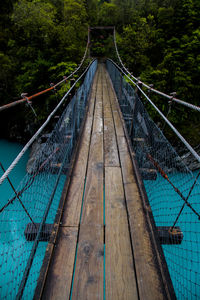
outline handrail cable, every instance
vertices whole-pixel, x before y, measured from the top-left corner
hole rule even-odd
[[[88,66],[84,72],[81,75],[74,83],[72,86],[63,97],[56,107],[55,108],[51,113],[43,124],[37,131],[33,136],[27,143],[15,159],[8,168],[5,173],[1,176],[0,181],[0,186],[8,176],[13,169],[17,164],[21,158],[28,149],[30,146],[36,139],[46,126],[49,122],[52,117],[58,109],[62,104],[71,91],[75,86],[79,80],[83,77],[95,60],[93,60]]]
[[[138,84],[138,82],[134,82],[130,76],[125,73],[123,69],[116,64],[113,60],[109,59],[107,60],[111,61],[128,79],[129,79],[140,91],[148,101],[160,115],[169,126],[174,132],[178,137],[184,144],[187,148],[197,160],[199,163],[200,161],[200,157],[196,151],[193,148],[185,139],[173,125],[164,115],[158,108],[151,100],[141,88]]]
[[[172,96],[166,94],[158,90],[157,90],[146,84],[131,74],[128,70],[123,63],[119,54],[118,47],[117,49],[116,36],[116,32],[114,27],[114,42],[115,48],[119,61],[123,68],[134,80],[138,81],[138,82],[149,90],[155,93],[168,99],[190,108],[195,110],[199,112],[200,112],[200,107],[190,103],[184,101],[176,98],[172,95]]]
[[[6,104],[2,106],[0,106],[0,112],[6,109],[11,107],[16,106],[16,105],[21,103],[30,101],[30,100],[48,92],[52,90],[55,90],[55,88],[67,80],[71,77],[80,69],[82,65],[85,60],[89,45],[89,37],[88,39],[85,51],[82,59],[78,67],[68,76],[63,78],[62,80],[57,83],[53,85],[51,85],[51,87],[34,94],[28,97],[29,96],[26,96],[19,100]]]

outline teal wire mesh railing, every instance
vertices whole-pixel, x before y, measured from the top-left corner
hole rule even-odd
[[[171,229],[179,227],[183,234],[183,241],[177,240],[174,245],[166,244],[161,240],[163,250],[173,284],[177,299],[200,299],[200,195],[200,183],[199,170],[191,171],[183,162],[161,131],[149,116],[142,102],[133,87],[128,83],[126,79],[111,61],[107,60],[106,64],[117,96],[133,149],[135,153],[140,172],[147,194],[150,203],[156,226],[166,226]]]
[[[70,166],[71,159],[79,134],[82,123],[85,115],[88,97],[98,61],[94,61],[91,65],[84,78],[83,82],[62,114],[57,124],[52,132],[47,136],[40,137],[34,145],[32,159],[27,166],[27,173],[14,193],[10,195],[9,199],[1,199],[0,218],[0,299],[32,299],[34,294],[35,289],[48,242],[46,236],[50,234],[50,228],[44,224],[53,224],[56,214],[64,185],[68,175]],[[34,236],[30,234],[37,227],[38,234]],[[0,187],[1,191],[6,183],[5,181]],[[29,223],[29,231],[26,230]]]

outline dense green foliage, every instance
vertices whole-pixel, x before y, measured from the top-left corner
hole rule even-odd
[[[127,67],[137,76],[148,83],[153,83],[156,88],[168,93],[176,91],[177,97],[189,102],[199,105],[200,81],[200,0],[194,0],[84,0],[4,0],[1,5],[0,18],[0,105],[11,102],[19,98],[22,92],[32,93],[48,87],[51,82],[56,82],[61,79],[64,74],[68,74],[80,61],[86,45],[88,26],[109,25],[116,26],[117,32],[117,40],[120,54]],[[23,136],[27,138],[39,125],[54,106],[64,90],[63,86],[57,98],[53,95],[41,97],[33,103],[38,117],[35,121],[31,109],[22,105],[1,113],[1,123],[1,136],[12,137]],[[169,116],[172,122],[177,126],[190,142],[195,145],[200,143],[200,134],[199,115],[175,104]],[[91,54],[99,56],[111,56],[116,60],[111,34],[105,31],[92,33]],[[153,96],[153,99],[166,114],[168,107],[167,100]],[[156,114],[148,107],[155,121],[160,122]],[[7,131],[3,129],[5,121],[7,122]]]

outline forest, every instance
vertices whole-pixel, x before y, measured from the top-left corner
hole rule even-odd
[[[49,87],[50,83],[59,81],[65,75],[70,74],[80,62],[87,42],[88,26],[115,26],[117,34],[117,44],[122,59],[126,66],[134,75],[149,84],[153,84],[155,88],[167,93],[176,92],[178,98],[200,106],[200,0],[97,0],[5,0],[1,2],[0,19],[0,105],[20,99],[20,94],[25,92],[29,95]],[[44,120],[63,94],[66,87],[64,87],[56,93],[33,100],[33,106],[37,116],[36,118],[29,106],[20,105],[5,111],[1,112],[0,125],[0,137],[25,142],[35,131]],[[200,114],[178,105],[173,105],[168,118],[192,145],[196,146],[200,144]],[[92,35],[91,47],[91,55],[99,57],[110,57],[118,63],[114,49],[112,32],[108,34],[103,31]],[[152,96],[152,98],[166,115],[168,111],[168,100]],[[147,107],[154,121],[163,126],[162,122],[151,108]],[[173,140],[170,131],[165,127],[165,133],[169,139]]]

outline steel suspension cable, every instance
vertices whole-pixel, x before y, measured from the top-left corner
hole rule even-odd
[[[136,81],[135,83],[130,76],[126,74],[124,70],[118,66],[115,62],[110,59],[107,60],[111,61],[128,79],[138,88],[138,89],[159,114],[168,125],[174,132],[192,154],[196,159],[199,163],[200,161],[200,157],[196,151],[193,148],[185,139],[173,125],[164,115],[152,101],[141,88]]]
[[[185,106],[195,110],[199,112],[200,112],[200,107],[190,103],[184,101],[176,98],[172,96],[166,94],[158,90],[157,90],[146,84],[140,80],[139,79],[140,84],[149,90],[153,92],[170,100],[172,100],[177,103]],[[131,77],[135,80],[138,81],[138,78],[137,78],[130,73],[128,69],[127,69],[123,63],[119,54],[119,52],[117,47],[116,38],[116,32],[114,27],[114,42],[115,48],[117,55],[119,61],[122,67],[129,75]]]
[[[55,108],[51,113],[43,124],[37,131],[24,147],[22,150],[11,164],[4,174],[2,176],[0,179],[0,186],[8,176],[13,169],[17,164],[26,151],[28,150],[32,143],[36,140],[39,135],[43,130],[49,122],[58,109],[62,104],[71,91],[75,86],[79,80],[83,77],[95,60],[93,60],[86,69],[81,75],[74,83],[72,86],[63,97],[56,107]]]
[[[55,90],[55,88],[70,78],[76,73],[77,73],[80,68],[82,67],[83,63],[85,60],[87,53],[89,45],[89,37],[88,39],[85,51],[82,59],[78,67],[68,76],[63,79],[57,83],[51,86],[51,87],[34,94],[28,97],[27,96],[22,98],[22,99],[6,104],[2,106],[0,106],[0,112],[4,110],[22,103],[28,102],[34,98],[35,98],[52,90]]]

